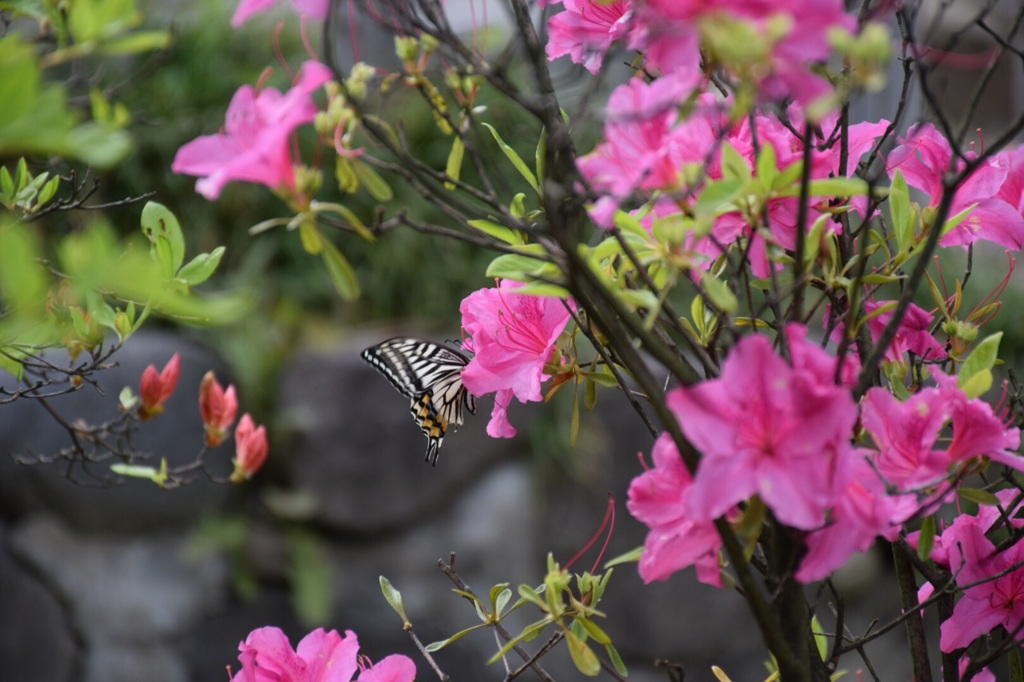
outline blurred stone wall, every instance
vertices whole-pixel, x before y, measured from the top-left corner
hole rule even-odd
[[[224,682],[226,665],[237,667],[237,644],[256,626],[279,625],[296,641],[313,625],[300,623],[294,605],[294,562],[304,560],[295,538],[312,539],[328,576],[324,626],[358,633],[362,652],[375,660],[395,651],[416,659],[422,680],[433,677],[381,595],[377,577],[385,574],[403,594],[407,612],[424,643],[442,639],[477,622],[473,611],[436,567],[454,551],[458,573],[480,595],[499,582],[536,584],[543,580],[547,550],[564,564],[597,531],[612,493],[618,512],[609,558],[641,544],[646,531],[624,509],[628,482],[642,470],[636,453],[649,453],[652,440],[624,399],[610,391],[602,392],[597,411],[584,414],[578,447],[557,457],[536,455],[529,445],[539,415],[550,410],[539,403],[511,414],[524,438],[494,441],[483,433],[491,401],[482,399],[478,415],[446,439],[437,468],[422,462],[425,441],[408,414],[406,401],[358,357],[360,349],[394,334],[392,329],[355,336],[329,351],[299,351],[281,375],[278,406],[269,424],[274,441],[267,467],[247,486],[228,486],[199,481],[180,490],[162,491],[144,481],[102,485],[103,469],[68,473],[64,465],[24,465],[4,455],[0,468],[0,660],[6,661],[3,679],[31,682]],[[632,564],[618,567],[605,602],[606,625],[636,680],[665,680],[653,661],[661,657],[685,664],[688,680],[712,679],[708,666],[718,663],[736,679],[763,679],[763,645],[739,596],[698,584],[689,570],[666,582],[643,587]],[[209,352],[178,337],[145,332],[117,356],[119,366],[102,375],[105,395],[87,389],[67,399],[67,413],[95,419],[111,413],[122,385],[136,386],[145,365],[163,364],[175,350],[182,351],[182,379],[165,413],[142,427],[138,447],[176,462],[193,458],[202,436],[195,400],[200,377],[211,366],[228,378],[224,364]],[[6,453],[44,453],[62,446],[61,434],[38,405],[22,401],[0,409],[0,440]],[[877,555],[859,563],[847,581],[847,624],[855,632],[896,603],[882,560]],[[501,680],[506,673],[500,665],[483,665],[497,649],[491,632],[477,632],[436,655],[439,664],[455,680]],[[900,632],[868,648],[889,670],[903,670]],[[543,661],[558,680],[581,679],[561,650]],[[210,550],[209,536],[218,523],[243,530],[238,540]],[[229,470],[229,445],[211,452],[211,461]],[[575,569],[589,569],[596,553],[592,550]],[[538,616],[523,609],[518,626]]]

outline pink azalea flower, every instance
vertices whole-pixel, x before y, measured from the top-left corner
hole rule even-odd
[[[862,425],[873,438],[878,450],[874,460],[879,471],[890,483],[902,487],[914,487],[946,475],[948,462],[944,453],[935,449],[936,441],[947,419],[946,403],[935,389],[924,389],[901,402],[884,388],[872,388],[866,394],[862,408]]]
[[[808,69],[808,64],[825,60],[830,53],[829,32],[834,27],[853,29],[856,25],[854,18],[845,12],[841,0],[791,0],[787,2],[768,2],[760,0],[646,0],[638,10],[629,42],[630,47],[646,52],[648,69],[669,73],[677,69],[692,70],[698,66],[698,29],[701,19],[712,18],[717,14],[750,22],[763,34],[767,28],[768,22],[779,16],[789,17],[793,28],[775,44],[767,61],[759,71],[758,90],[769,102],[793,99],[805,105],[831,90],[828,82]]]
[[[578,159],[579,170],[596,192],[605,194],[590,215],[600,225],[609,227],[618,204],[638,190],[660,190],[670,193],[681,189],[680,177],[684,163],[706,163],[709,149],[717,148],[715,141],[724,127],[719,106],[711,95],[699,97],[697,109],[688,120],[677,126],[678,105],[696,86],[698,82],[679,76],[659,78],[651,83],[635,78],[617,88],[612,94],[604,127],[604,140],[592,152]]]
[[[326,631],[321,628],[309,633],[293,651],[286,635],[277,627],[265,627],[253,631],[239,647],[242,669],[231,678],[231,682],[351,682],[361,667],[358,657],[359,644],[355,633],[347,630],[343,639],[335,630]],[[415,677],[416,667],[410,658],[400,655],[392,655],[369,667],[364,666],[358,678],[362,682],[411,682]]]
[[[940,649],[946,653],[966,647],[978,637],[1000,626],[1015,634],[1024,621],[1024,569],[1018,568],[1002,576],[965,589],[952,614],[941,626]],[[964,586],[989,579],[1024,561],[1024,543],[1017,542],[998,551],[978,524],[965,524],[957,537],[957,550],[949,553],[951,568],[959,585]]]
[[[994,163],[1006,170],[1006,178],[995,197],[1006,202],[1013,207],[1020,213],[1024,213],[1024,146],[1011,149],[1007,149],[995,156]]]
[[[831,479],[835,459],[847,446],[858,413],[849,390],[821,378],[820,373],[792,367],[776,354],[765,335],[752,335],[741,340],[723,362],[721,378],[674,390],[668,397],[669,405],[679,416],[684,434],[703,453],[694,484],[686,495],[687,512],[696,520],[709,520],[722,515],[735,504],[757,493],[783,524],[802,529],[816,529],[825,522],[825,511],[833,499]],[[802,346],[798,352],[828,357],[826,352],[795,335],[789,337],[790,347]]]
[[[1006,161],[988,160],[980,165],[956,190],[948,217],[951,218],[966,210],[971,209],[969,216],[958,225],[940,238],[940,244],[945,246],[970,244],[979,240],[988,240],[1015,251],[1024,245],[1024,218],[1017,207],[1007,203],[999,194],[1007,178]],[[930,197],[929,207],[934,208],[940,203],[942,192],[942,179],[949,170],[953,152],[948,140],[939,133],[931,123],[925,123],[915,127],[907,138],[889,154],[887,161],[890,177],[898,170],[902,172],[909,185],[921,190]],[[965,162],[959,161],[956,168],[962,169]]]
[[[241,0],[231,20],[231,26],[237,28],[243,24],[254,15],[268,10],[275,4],[275,0]],[[323,20],[327,18],[329,9],[329,0],[290,0],[293,10],[298,14],[303,17],[315,20]]]
[[[845,563],[854,553],[865,551],[874,544],[876,537],[880,536],[893,541],[901,529],[901,524],[917,512],[918,504],[915,495],[890,496],[886,492],[885,486],[862,454],[847,450],[839,459],[839,465],[834,483],[837,495],[831,511],[830,523],[823,528],[809,534],[806,540],[808,550],[796,574],[797,580],[805,583],[823,579]]]
[[[902,487],[915,487],[945,477],[952,465],[984,456],[1018,470],[1024,470],[1024,458],[1015,453],[1020,443],[1020,429],[1003,423],[988,404],[977,398],[969,399],[957,385],[957,378],[932,370],[939,387],[922,389],[902,403],[883,388],[871,388],[865,397],[862,413],[862,424],[879,448],[874,460],[879,471],[888,481]],[[940,435],[948,423],[953,437],[944,451],[935,448]]]
[[[1017,453],[1020,443],[1020,428],[1006,425],[994,412],[991,406],[979,398],[969,399],[958,386],[956,378],[935,370],[933,374],[940,390],[949,402],[947,409],[951,417],[952,441],[946,451],[946,456],[950,462],[966,461],[983,456],[1015,469],[1024,471],[1024,458]]]
[[[696,521],[685,511],[684,496],[694,482],[670,436],[663,434],[656,441],[652,453],[654,467],[634,479],[629,487],[627,507],[632,515],[650,528],[639,564],[639,574],[645,583],[666,579],[676,572],[694,564],[701,582],[717,586],[722,586],[718,557],[722,542],[712,521]]]
[[[471,394],[478,396],[493,392],[497,393],[488,432],[493,437],[510,437],[516,434],[507,417],[507,408],[512,396],[523,402],[542,400],[541,383],[550,377],[545,372],[545,366],[557,357],[555,343],[571,317],[564,303],[558,299],[513,293],[523,284],[504,279],[497,287],[478,290],[463,300],[460,306],[463,330],[469,337],[464,346],[475,354],[462,373],[463,383]]]
[[[910,304],[895,337],[883,356],[886,361],[901,362],[906,353],[912,352],[929,361],[940,360],[946,358],[946,351],[931,333],[930,329],[935,320],[933,315],[916,305]],[[871,318],[868,323],[872,340],[877,341],[892,318],[892,310],[878,314]],[[869,301],[864,303],[866,313],[870,314],[884,305],[896,302],[884,301]]]
[[[292,133],[298,126],[313,121],[318,111],[309,94],[333,77],[330,69],[318,62],[308,61],[300,68],[295,85],[285,95],[273,88],[265,88],[258,92],[251,86],[244,86],[236,92],[229,106],[223,133],[199,137],[179,148],[172,166],[175,173],[199,176],[196,186],[197,193],[215,201],[226,184],[234,180],[258,183],[278,191],[295,189],[295,180],[289,140]]]
[[[552,60],[567,54],[574,63],[581,64],[593,74],[598,72],[605,55],[612,44],[626,33],[633,4],[627,0],[615,0],[609,3],[592,0],[565,0],[563,11],[551,17],[548,27],[549,39],[547,46],[548,57]]]

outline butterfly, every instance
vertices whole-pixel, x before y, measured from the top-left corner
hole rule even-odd
[[[471,359],[458,349],[413,338],[397,337],[365,349],[360,356],[386,377],[399,392],[411,400],[410,411],[415,421],[428,440],[425,460],[436,466],[443,437],[451,424],[462,425],[464,408],[474,415],[476,411],[475,400],[462,383],[461,373]]]

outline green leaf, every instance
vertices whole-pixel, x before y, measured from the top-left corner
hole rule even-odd
[[[540,192],[536,177],[522,159],[501,137],[495,128],[486,122],[481,124],[488,129],[505,155],[535,191]]]
[[[729,180],[736,180],[745,181],[751,179],[752,175],[751,170],[746,160],[736,149],[732,144],[726,141],[722,143],[721,153],[722,157],[721,163],[723,178]]]
[[[867,195],[869,191],[868,183],[861,178],[851,177],[843,177],[839,178],[831,178],[811,179],[809,185],[809,195],[815,197],[849,197]],[[799,186],[792,193],[799,195]],[[784,197],[788,192],[781,192]]]
[[[588,411],[592,411],[596,405],[598,396],[597,391],[597,382],[589,379],[586,379],[584,386],[584,406]]]
[[[764,141],[756,162],[757,176],[767,187],[771,187],[775,179],[779,173],[777,162],[777,156],[773,145],[769,141]]]
[[[188,263],[183,266],[178,272],[178,277],[186,282],[191,286],[195,286],[207,280],[216,270],[225,251],[225,247],[221,246],[216,248],[210,253],[199,254]]]
[[[393,198],[393,190],[380,174],[371,166],[357,157],[352,159],[351,168],[359,183],[366,188],[373,198],[381,202],[390,202]]]
[[[111,465],[111,471],[116,474],[121,476],[151,480],[158,474],[158,470],[151,466],[146,466],[132,465],[121,463],[116,463]]]
[[[546,603],[543,597],[541,597],[539,592],[533,589],[531,586],[523,584],[523,585],[518,586],[517,590],[520,596],[525,600],[533,603],[541,607],[545,607]]]
[[[98,53],[105,56],[128,55],[151,51],[167,49],[171,43],[171,35],[170,31],[154,30],[136,32],[104,42],[99,48]]]
[[[360,182],[355,170],[353,160],[348,157],[337,155],[335,165],[335,177],[339,190],[345,193],[350,194],[354,193],[359,190]]]
[[[611,639],[606,632],[590,619],[580,616],[574,619],[575,623],[579,623],[588,636],[598,643],[606,646],[611,644]]]
[[[543,630],[548,625],[552,622],[548,617],[529,625],[521,632],[506,643],[502,647],[498,652],[487,661],[488,666],[502,659],[508,652],[521,643],[530,641],[537,637]]]
[[[359,298],[361,292],[357,275],[349,262],[330,240],[323,239],[323,250],[321,255],[330,275],[332,281],[338,293],[344,301],[353,301]]]
[[[548,135],[546,127],[541,130],[541,131],[535,151],[535,159],[536,175],[539,186],[542,186],[546,175],[546,151]]]
[[[571,293],[565,287],[555,284],[551,284],[541,281],[528,281],[523,286],[518,288],[516,293],[522,295],[526,295],[565,299],[571,298]],[[538,274],[556,276],[555,268],[553,265],[547,270],[543,270]]]
[[[504,226],[489,220],[479,219],[466,221],[470,226],[507,244],[516,245],[522,244],[522,240],[516,231]]]
[[[958,386],[967,394],[968,398],[976,398],[983,394],[991,387],[993,379],[991,371],[998,359],[999,344],[1002,338],[1003,332],[997,332],[987,337],[976,346],[961,367],[958,377]]]
[[[461,137],[456,135],[453,140],[452,146],[447,160],[445,172],[448,177],[455,181],[461,179],[461,172],[465,151],[465,146]],[[455,182],[451,181],[444,181],[444,187],[449,190],[455,190],[457,186]]]
[[[626,233],[633,234],[645,239],[649,238],[649,234],[644,228],[640,221],[634,216],[622,210],[617,210],[614,215],[613,220],[614,225]]]
[[[525,194],[520,192],[515,195],[509,205],[509,211],[512,216],[521,221],[526,214],[525,203]]]
[[[585,675],[593,677],[598,675],[601,670],[600,661],[589,646],[580,638],[574,634],[571,630],[564,630],[569,652],[573,662],[579,671]]]
[[[989,491],[975,488],[962,487],[957,490],[958,496],[962,499],[976,503],[980,505],[995,506],[999,506],[999,501],[997,497]]]
[[[926,561],[930,559],[934,545],[936,534],[936,524],[934,516],[930,515],[923,520],[918,539],[917,555],[922,560]]]
[[[23,224],[0,225],[0,297],[13,309],[24,308],[30,310],[42,305],[46,296],[49,279],[45,270],[40,266],[41,248],[35,233]]]
[[[326,212],[333,212],[337,214],[350,225],[357,234],[366,241],[372,243],[376,241],[376,237],[372,232],[353,211],[346,206],[338,203],[313,201],[310,205],[311,210],[315,213]],[[255,227],[250,229],[251,232]]]
[[[618,673],[623,677],[628,677],[628,670],[623,661],[618,651],[612,644],[606,645],[606,650],[613,665]]]
[[[425,646],[426,651],[432,653],[440,650],[448,645],[457,641],[468,634],[479,629],[490,627],[488,623],[479,623],[456,633],[447,639],[430,643]]]
[[[547,252],[543,245],[533,244],[516,248],[521,254],[505,254],[494,259],[487,268],[486,274],[487,278],[506,278],[518,281],[529,281],[545,271],[550,271],[553,264],[546,262]]]
[[[694,206],[695,213],[699,216],[716,216],[734,209],[732,202],[742,191],[746,185],[746,181],[742,179],[725,179],[710,182],[701,192]]]
[[[181,266],[184,259],[185,249],[185,240],[179,224],[174,214],[161,204],[150,201],[143,208],[141,219],[142,230],[155,249],[156,257],[167,277],[173,277]]]
[[[604,568],[607,569],[617,565],[628,563],[635,563],[639,561],[644,550],[643,545],[623,554],[613,558],[603,564]]]
[[[705,293],[712,304],[719,310],[728,315],[734,314],[738,308],[738,300],[725,281],[718,279],[706,271],[702,273],[701,282]]]
[[[811,628],[819,656],[822,661],[828,661],[828,653],[829,641],[828,636],[824,631],[816,615],[813,615],[811,623]]]
[[[898,250],[903,253],[909,252],[914,236],[914,227],[911,217],[909,188],[901,171],[897,169],[893,178],[888,198],[892,229],[895,236]]]
[[[511,590],[506,585],[498,594],[496,599],[494,601],[494,615],[496,618],[500,617],[512,596]]]
[[[305,219],[299,222],[299,231],[301,244],[306,252],[311,255],[319,255],[322,251],[327,240],[324,239],[316,223],[309,219]]]
[[[385,599],[392,608],[402,619],[404,626],[409,627],[411,624],[404,610],[401,594],[391,583],[387,578],[382,575],[379,578],[379,583]]]

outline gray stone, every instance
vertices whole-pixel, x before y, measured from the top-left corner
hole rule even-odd
[[[80,462],[21,464],[14,457],[33,459],[32,455],[50,455],[69,445],[68,435],[36,400],[22,399],[0,408],[0,509],[13,516],[38,511],[59,515],[80,529],[112,531],[150,530],[156,526],[183,526],[222,506],[230,493],[230,486],[211,483],[201,475],[194,483],[166,493],[147,480],[133,479],[117,483],[109,472],[110,461],[82,466]],[[172,466],[192,461],[203,445],[203,429],[198,410],[198,390],[200,379],[207,370],[214,368],[223,384],[228,377],[226,366],[212,351],[171,333],[140,331],[112,358],[117,365],[98,374],[103,395],[87,385],[75,393],[50,400],[52,405],[69,421],[79,419],[96,424],[118,415],[118,394],[127,385],[137,394],[143,369],[151,363],[161,369],[175,352],[181,353],[181,373],[177,389],[168,401],[166,412],[141,425],[133,440],[136,451],[153,454],[152,464],[157,465],[164,456]],[[208,454],[209,466],[220,476],[230,472],[233,447],[230,441]],[[52,362],[67,361],[56,352],[47,355]]]
[[[89,652],[85,662],[83,682],[137,682],[142,679],[148,682],[189,682],[190,678],[185,662],[173,649],[158,645],[129,645],[105,643],[97,643]]]
[[[108,657],[144,661],[146,652],[160,654],[153,659],[153,670],[159,667],[167,642],[181,636],[208,614],[222,605],[227,583],[226,565],[218,558],[190,553],[188,541],[177,536],[157,535],[132,539],[78,535],[54,518],[36,517],[12,529],[10,544],[13,552],[42,576],[68,605],[74,631],[80,634],[89,656],[88,666],[108,670]]]
[[[385,333],[349,339],[333,351],[300,350],[283,371],[279,396],[280,427],[292,436],[282,463],[292,484],[316,499],[316,521],[349,533],[368,535],[403,527],[451,502],[455,495],[494,463],[515,453],[522,446],[519,442],[491,439],[485,432],[491,399],[482,400],[476,416],[468,415],[467,424],[446,435],[436,468],[424,462],[426,440],[409,413],[409,401],[396,392],[390,383],[359,357],[361,349],[394,335]]]
[[[9,537],[5,527],[0,526],[0,632],[0,658],[3,662],[5,679],[38,682],[70,682],[76,678],[75,672],[78,659],[78,648],[64,608],[58,598],[41,578],[46,578],[18,560],[7,549]]]
[[[452,593],[454,586],[437,568],[439,558],[448,562],[453,551],[456,556],[455,567],[461,578],[485,600],[492,584],[509,581],[514,594],[518,583],[532,582],[544,573],[545,565],[534,540],[537,523],[534,486],[525,464],[506,464],[481,477],[453,506],[424,520],[411,531],[369,544],[337,543],[330,552],[334,575],[336,624],[339,629],[350,628],[359,633],[362,649],[375,660],[389,653],[403,653],[414,659],[424,680],[433,675],[403,630],[401,618],[388,606],[378,586],[379,576],[385,575],[402,594],[404,606],[416,632],[424,644],[445,638],[479,621],[470,602]],[[493,679],[498,669],[483,665],[496,651],[493,633],[483,629],[437,654],[438,661],[453,679]]]

